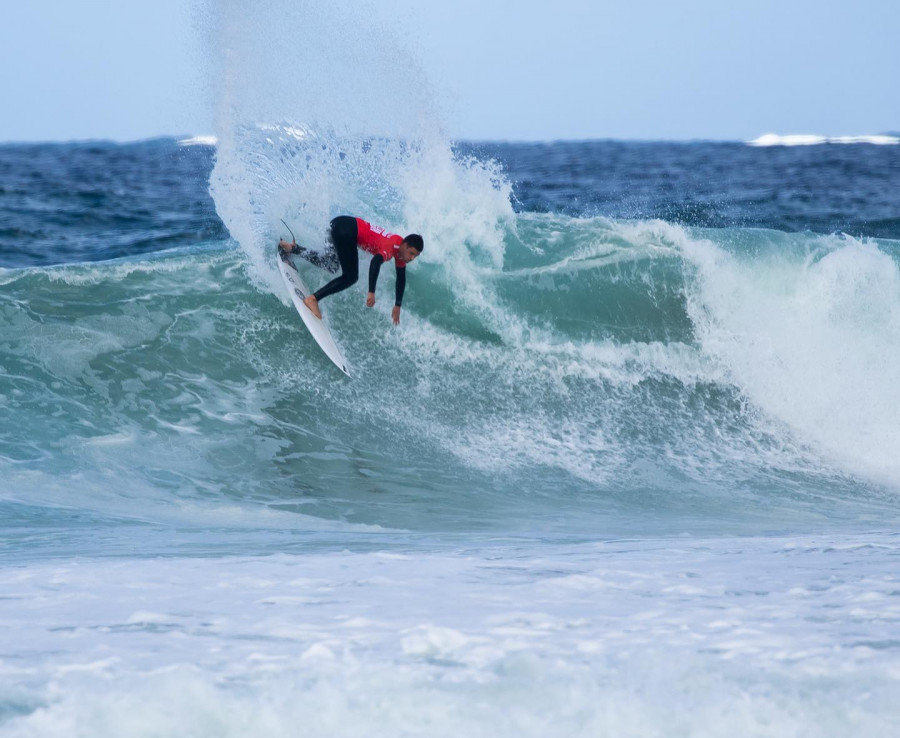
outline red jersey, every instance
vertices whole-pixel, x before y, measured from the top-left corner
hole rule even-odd
[[[398,250],[399,246],[403,241],[403,237],[388,232],[378,226],[374,226],[360,218],[356,218],[358,230],[357,242],[360,247],[367,252],[374,255],[381,255],[386,262],[395,259],[396,268],[405,268],[406,262],[399,257]]]

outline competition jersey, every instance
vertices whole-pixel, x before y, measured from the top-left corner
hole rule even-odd
[[[374,255],[381,255],[386,262],[395,259],[396,268],[405,268],[406,262],[399,257],[398,248],[403,241],[403,237],[388,232],[379,226],[375,226],[360,218],[356,218],[358,230],[357,244],[367,252]]]

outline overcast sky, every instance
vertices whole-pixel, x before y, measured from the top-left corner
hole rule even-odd
[[[446,130],[456,139],[543,140],[566,138],[686,139],[752,139],[764,133],[842,135],[872,134],[900,130],[900,42],[900,2],[896,0],[829,2],[806,0],[594,0],[515,1],[511,0],[379,0],[367,6],[348,0],[360,23],[389,28],[421,66],[443,104]],[[82,0],[5,1],[0,33],[0,141],[102,138],[130,140],[162,135],[214,133],[208,40],[202,24],[216,13],[216,0]],[[325,0],[296,0],[303,8]],[[266,7],[266,0],[259,0],[248,7]]]

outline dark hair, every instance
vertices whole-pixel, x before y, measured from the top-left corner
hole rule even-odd
[[[424,250],[424,242],[422,236],[418,234],[409,234],[403,239],[407,244],[415,249],[420,253]]]

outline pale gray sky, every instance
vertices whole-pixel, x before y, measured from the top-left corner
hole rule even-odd
[[[749,139],[768,132],[856,135],[900,130],[900,46],[895,37],[900,24],[900,4],[895,0],[828,2],[808,0],[685,0],[675,3],[652,0],[457,1],[381,0],[368,4],[342,2],[348,17],[378,33],[383,29],[402,40],[397,58],[416,58],[441,103],[447,131],[455,138],[534,140],[566,138]],[[215,94],[208,80],[213,71],[203,25],[216,18],[218,1],[37,0],[19,3],[6,0],[0,30],[0,100],[0,141],[102,138],[129,140],[167,134],[212,134]],[[302,29],[283,28],[285,36],[272,43],[302,42]],[[259,0],[248,6],[269,13],[277,3]],[[295,0],[301,11],[325,0]]]

